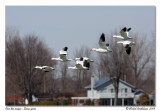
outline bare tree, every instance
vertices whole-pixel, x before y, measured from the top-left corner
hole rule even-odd
[[[78,93],[84,93],[85,91],[84,87],[90,83],[91,73],[92,75],[93,66],[91,62],[90,69],[88,70],[77,70],[73,71],[74,76],[76,77],[75,86],[75,91]],[[77,57],[87,57],[91,59],[92,59],[91,56],[91,52],[89,48],[84,46],[83,45],[80,49],[76,49],[74,53],[74,57],[76,58]]]
[[[109,72],[109,75],[111,79],[112,83],[114,87],[115,92],[114,105],[117,105],[118,99],[119,84],[120,78],[123,76],[121,75],[125,75],[127,69],[126,68],[127,63],[125,62],[127,62],[126,59],[128,55],[126,53],[124,48],[123,47],[123,46],[118,45],[115,40],[112,39],[110,35],[111,41],[110,39],[111,43],[111,47],[113,52],[110,54],[108,62],[109,62],[109,65],[107,67],[109,68],[107,68]]]
[[[6,33],[7,38],[6,39],[6,83],[7,81],[6,86],[6,92],[7,90],[6,94],[12,94],[16,95],[21,93],[21,91],[16,89],[20,88],[18,86],[18,85],[21,81],[22,82],[21,78],[18,77],[21,76],[16,74],[21,72],[17,69],[19,68],[14,66],[17,66],[19,63],[21,68],[21,63],[23,63],[23,53],[24,51],[22,45],[23,47],[22,42],[19,38],[19,35],[14,33],[14,35],[13,33],[14,39],[10,37],[12,36],[9,34],[8,33],[8,37]],[[10,89],[9,87],[11,87],[11,89],[10,91],[7,89]],[[20,59],[19,61],[18,63],[18,59]],[[19,51],[19,52],[16,51],[20,50]]]
[[[132,63],[133,72],[135,79],[136,80],[132,83],[136,84],[136,87],[139,88],[143,89],[144,90],[149,93],[150,93],[155,90],[155,34],[153,33],[150,38],[148,38],[144,36],[145,39],[142,40],[143,42],[144,43],[140,42],[138,43],[143,44],[143,48],[142,46],[141,50],[143,51],[139,51],[140,49],[136,49],[139,50],[134,54],[136,54],[135,61],[132,61],[133,65]],[[135,36],[137,37],[136,39],[140,38],[139,37],[139,35]],[[140,61],[136,61],[139,57]],[[143,57],[139,56],[141,54],[141,52]],[[137,66],[138,68],[134,67]],[[137,70],[137,71],[135,70],[136,68]]]
[[[151,60],[153,51],[152,48],[151,43],[148,41],[147,40],[146,36],[141,37],[140,38],[138,34],[135,34],[134,36],[134,40],[136,44],[132,49],[132,54],[131,54],[129,59],[128,59],[130,62],[131,66],[134,76],[134,86],[137,88],[141,87],[137,84],[139,84],[139,81],[137,81],[142,79],[139,77],[143,77],[146,76],[142,74],[148,74],[143,72],[146,70],[144,69],[148,67],[146,66],[149,65]]]
[[[61,72],[60,70],[62,76],[61,77],[61,81],[62,85],[61,83],[62,87],[62,91],[63,93],[67,91],[66,90],[68,85],[67,82],[68,84],[67,79],[67,73],[68,63],[61,63],[61,70],[60,68]]]
[[[8,33],[5,35],[9,35],[11,36],[6,36],[6,82],[8,81],[12,82],[13,88],[16,91],[11,91],[17,93],[15,95],[19,95],[19,94],[23,95],[28,98],[30,102],[32,99],[32,94],[36,92],[42,92],[42,86],[44,83],[43,79],[46,74],[43,71],[37,70],[34,68],[36,65],[47,65],[52,66],[56,64],[49,59],[52,57],[52,53],[50,51],[42,41],[38,39],[38,37],[34,35],[28,35],[23,38],[25,39],[21,39],[19,36],[19,35],[12,36],[12,34],[8,34],[9,32],[5,32]],[[6,93],[10,93],[8,91],[9,84],[7,82],[6,87]],[[15,92],[20,92],[18,93]]]

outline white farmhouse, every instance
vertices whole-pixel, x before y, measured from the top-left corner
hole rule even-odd
[[[86,105],[86,104],[89,99],[94,101],[95,104],[98,105],[98,101],[101,100],[101,104],[104,105],[112,106],[114,104],[114,100],[115,94],[114,87],[110,78],[111,77],[106,77],[102,78],[99,80],[95,82],[94,83],[94,78],[92,75],[91,80],[91,84],[85,87],[87,90],[87,97],[72,97],[72,104],[75,105]],[[118,105],[122,106],[129,105],[137,105],[137,100],[139,96],[140,95],[144,92],[143,91],[139,89],[135,89],[132,85],[122,80],[120,80],[119,85],[118,101]]]

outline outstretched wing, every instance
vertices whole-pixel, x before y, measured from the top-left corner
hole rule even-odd
[[[122,37],[127,37],[127,28],[125,27],[122,29],[121,29],[120,33]]]
[[[126,52],[129,56],[131,52],[131,47],[129,46],[127,47],[126,48]]]
[[[132,28],[128,28],[127,31],[129,32],[131,29]]]
[[[130,28],[128,28],[126,33],[128,38],[129,35],[129,31],[132,29]]]
[[[129,33],[129,31],[132,29],[130,28],[127,29],[125,26],[123,29],[121,29],[120,33],[122,37],[128,37]]]
[[[105,36],[103,32],[99,40],[99,44],[100,48],[104,48],[102,49],[106,48]]]
[[[85,60],[83,62],[83,66],[85,66],[86,68],[86,66],[88,62],[89,61]]]
[[[67,54],[67,51],[68,47],[64,47],[60,52],[60,57],[62,60],[66,60],[67,56],[66,58]]]
[[[90,64],[87,60],[86,60],[84,60],[83,66],[88,68],[89,70]]]

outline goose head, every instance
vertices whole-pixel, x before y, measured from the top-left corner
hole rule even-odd
[[[90,62],[94,62],[94,60],[90,60]]]
[[[135,45],[135,42],[131,42],[131,45]]]
[[[108,52],[112,52],[112,50],[108,50]]]
[[[96,51],[96,48],[92,48],[91,51]]]

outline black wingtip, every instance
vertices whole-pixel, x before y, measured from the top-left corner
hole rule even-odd
[[[131,52],[131,47],[128,47],[126,50],[126,52],[129,56]]]
[[[127,31],[129,32],[131,29],[132,28],[128,28]]]
[[[91,63],[87,62],[86,66],[88,69],[89,71],[90,65],[90,64]]]
[[[63,50],[66,51],[68,50],[68,47],[64,47]]]
[[[104,43],[105,39],[105,35],[106,34],[102,33],[100,38]]]
[[[101,34],[104,36],[104,33]]]
[[[88,71],[90,67],[90,63],[86,61],[84,62],[84,66],[88,68]]]
[[[129,44],[128,43],[125,47],[127,50],[129,48]]]
[[[125,26],[122,30],[125,32],[126,30],[127,32],[127,28]]]

